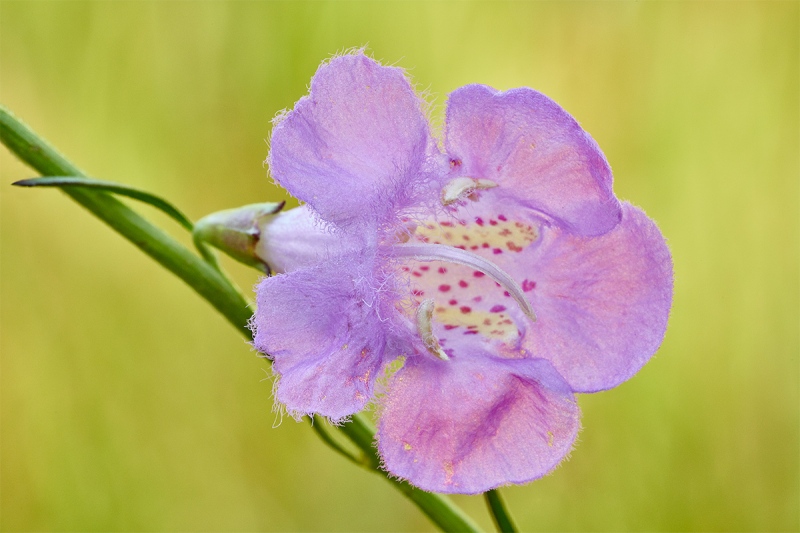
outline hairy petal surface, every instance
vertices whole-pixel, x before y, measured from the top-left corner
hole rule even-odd
[[[264,218],[259,225],[259,240],[255,249],[256,255],[270,267],[273,272],[283,273],[314,265],[330,258],[354,251],[362,245],[357,235],[340,231],[320,220],[308,206],[305,205]]]
[[[309,204],[328,222],[345,226],[366,221],[380,223],[392,218],[401,209],[419,201],[431,178],[427,168],[429,157],[438,152],[430,136],[427,120],[422,111],[422,103],[401,69],[383,66],[361,53],[336,57],[322,65],[312,79],[310,94],[298,101],[294,109],[275,125],[272,136],[269,163],[273,177],[293,195]]]
[[[614,227],[620,219],[620,206],[612,190],[612,174],[606,159],[594,140],[579,125],[575,119],[548,97],[527,87],[500,92],[484,85],[469,85],[452,92],[448,99],[445,146],[457,175],[493,180],[500,185],[489,193],[501,202],[519,202],[550,217],[561,227],[579,235],[600,235]]]
[[[570,388],[547,361],[540,359],[501,359],[487,352],[479,353],[460,352],[446,362],[423,356],[408,359],[405,366],[393,376],[383,406],[378,433],[378,445],[386,470],[424,490],[440,492],[476,494],[506,484],[527,482],[545,475],[568,454],[579,428],[579,411]]]
[[[392,333],[390,321],[392,309],[387,306],[386,315],[382,316],[381,301],[367,276],[355,279],[352,274],[354,267],[365,262],[361,257],[350,255],[317,266],[263,279],[257,287],[257,309],[251,323],[254,334],[254,346],[274,360],[274,370],[279,376],[275,398],[295,416],[316,413],[336,421],[360,411],[372,397],[375,378],[388,360],[401,354],[402,345]]]
[[[610,232],[600,237],[583,238],[553,229],[544,236],[544,242],[534,250],[529,260],[535,287],[529,294],[539,320],[528,331],[525,344],[532,354],[549,359],[576,392],[593,392],[613,387],[631,377],[647,362],[659,346],[665,333],[672,297],[673,277],[670,253],[658,228],[640,209],[624,203],[622,222]]]

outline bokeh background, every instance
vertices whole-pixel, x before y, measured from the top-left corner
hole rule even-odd
[[[284,198],[263,167],[272,116],[301,98],[320,60],[350,47],[367,45],[376,58],[405,67],[430,100],[439,123],[448,92],[473,81],[504,89],[527,85],[545,92],[572,113],[599,142],[615,170],[615,190],[658,221],[674,253],[676,286],[669,330],[661,350],[635,378],[612,391],[580,397],[584,428],[571,458],[548,478],[503,491],[522,529],[552,531],[788,531],[800,528],[798,211],[800,171],[799,2],[292,2],[4,1],[0,2],[0,100],[92,176],[128,183],[166,196],[195,219],[215,210]],[[15,190],[10,182],[35,175],[0,147],[2,240],[0,527],[5,531],[428,531],[433,526],[381,477],[357,469],[321,444],[305,424],[275,420],[268,366],[214,310],[173,277],[56,190]],[[481,497],[455,498],[483,527],[492,528]],[[258,277],[249,269],[226,261],[231,274],[247,290]],[[181,228],[147,207],[135,207],[187,243]]]

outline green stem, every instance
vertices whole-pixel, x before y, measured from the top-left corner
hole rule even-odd
[[[486,501],[498,531],[502,533],[515,533],[517,530],[507,510],[498,490],[494,488],[484,493]]]
[[[236,327],[243,333],[248,335],[247,322],[251,314],[246,300],[216,269],[192,253],[178,242],[106,192],[83,188],[69,187],[61,190],[106,223],[160,264],[179,277],[209,302]],[[0,140],[23,161],[45,176],[73,176],[86,177],[86,175],[4,108],[0,105]]]
[[[369,467],[369,460],[363,455],[360,457],[348,450],[333,438],[325,427],[326,422],[322,416],[314,415],[313,417],[305,418],[310,424],[312,428],[323,441],[334,450],[358,466],[365,466]]]
[[[439,494],[423,491],[412,486],[405,481],[388,478],[393,484],[425,514],[444,531],[480,531],[477,525],[459,508],[448,498]],[[380,459],[374,446],[374,435],[375,431],[370,422],[362,415],[356,413],[350,421],[340,426],[341,431],[357,446],[364,452],[369,461],[368,468],[377,473],[384,474],[380,469]]]
[[[252,339],[247,324],[251,315],[247,302],[240,292],[218,271],[108,193],[93,189],[70,187],[61,190],[106,223],[160,264],[178,276],[219,311],[247,340]],[[0,141],[24,162],[45,176],[86,176],[80,169],[71,163],[5,108],[0,105]],[[441,530],[450,532],[481,531],[471,519],[447,497],[418,490],[403,482],[386,477],[388,481],[415,503]],[[374,430],[362,415],[354,415],[350,421],[339,428],[364,454],[372,471],[380,473],[378,457],[373,446]]]

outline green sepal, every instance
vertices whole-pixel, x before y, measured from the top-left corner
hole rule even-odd
[[[213,213],[202,218],[194,226],[193,237],[196,243],[207,243],[246,265],[254,267],[267,274],[271,273],[270,268],[256,253],[256,247],[259,241],[261,232],[260,227],[284,207],[285,202],[253,204]]]

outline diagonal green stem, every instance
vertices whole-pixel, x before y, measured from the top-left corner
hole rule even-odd
[[[246,299],[223,275],[171,237],[149,222],[107,192],[88,188],[66,187],[62,191],[102,220],[160,264],[179,277],[213,306],[247,339],[251,339],[247,324],[251,315]],[[21,160],[45,176],[66,176],[87,177],[80,169],[71,163],[5,108],[0,105],[0,141]],[[386,477],[386,479],[418,506],[441,530],[451,532],[480,532],[476,524],[447,497],[415,489],[406,483]],[[373,446],[374,430],[362,415],[354,415],[350,421],[337,429],[353,442],[368,459],[367,468],[379,474],[379,461]]]
[[[250,335],[246,325],[251,314],[248,303],[239,291],[224,279],[218,271],[192,253],[178,242],[106,192],[76,187],[62,188],[62,191],[106,223],[163,266],[179,277],[214,306],[225,317],[244,334]],[[45,176],[70,176],[87,177],[80,169],[71,163],[4,108],[0,105],[0,140],[23,161]]]
[[[485,498],[490,511],[499,533],[515,533],[517,530],[507,510],[498,490],[499,489],[493,489],[484,493]]]

